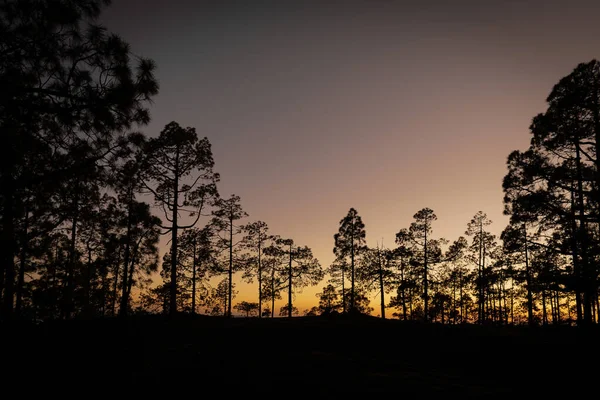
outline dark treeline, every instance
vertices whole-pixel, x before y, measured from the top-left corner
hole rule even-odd
[[[491,233],[491,222],[481,210],[465,223],[465,234],[452,242],[435,236],[436,215],[429,207],[418,211],[409,227],[400,227],[392,247],[367,247],[365,223],[353,207],[341,221],[334,239],[334,261],[325,272],[309,247],[271,233],[264,221],[248,221],[239,196],[221,197],[209,138],[199,136],[194,128],[171,122],[152,137],[139,131],[150,122],[150,104],[159,89],[153,61],[135,56],[125,41],[95,23],[108,0],[65,1],[12,0],[0,3],[0,128],[2,132],[0,190],[0,286],[2,319],[18,318],[36,320],[125,316],[133,312],[192,313],[231,316],[234,309],[244,315],[275,316],[275,301],[285,301],[278,314],[290,317],[299,314],[294,297],[302,288],[319,284],[327,272],[329,280],[318,297],[319,304],[304,314],[372,313],[369,296],[377,295],[379,316],[446,323],[545,324],[592,324],[600,319],[598,280],[600,255],[599,206],[600,172],[596,146],[600,141],[600,63],[595,60],[579,66],[555,86],[547,100],[548,110],[532,119],[530,149],[509,154],[508,172],[503,181],[505,212],[511,219],[499,237]],[[234,276],[240,275],[245,282],[256,285],[256,302],[233,303],[236,293]],[[168,239],[168,251],[161,260],[158,252],[161,237]]]
[[[502,229],[500,238],[490,232],[491,220],[481,211],[465,224],[465,234],[451,243],[435,236],[433,227],[437,218],[433,210],[424,208],[415,214],[413,223],[396,234],[395,247],[387,249],[380,245],[373,249],[366,248],[364,225],[354,208],[340,223],[339,233],[335,235],[335,262],[330,266],[331,284],[318,294],[321,303],[307,313],[327,312],[350,309],[369,310],[356,302],[356,298],[375,292],[381,297],[380,315],[385,318],[385,294],[391,294],[386,305],[396,310],[394,315],[405,320],[438,321],[444,323],[470,322],[504,324],[549,324],[576,323],[582,326],[600,321],[599,281],[600,247],[599,211],[600,165],[597,146],[600,141],[600,62],[593,60],[579,65],[554,87],[547,99],[547,111],[534,117],[530,128],[532,145],[525,151],[514,151],[507,157],[508,172],[503,181],[505,215],[510,216],[509,224]]]
[[[321,280],[323,273],[310,248],[268,233],[268,226],[262,221],[239,224],[247,215],[242,209],[239,197],[221,198],[218,191],[219,174],[213,171],[214,165],[209,139],[200,137],[194,129],[171,122],[153,139],[138,131],[150,122],[149,105],[159,90],[153,61],[135,56],[125,41],[95,23],[108,1],[18,1],[1,2],[0,9],[0,127],[2,134],[0,213],[2,242],[0,249],[2,313],[3,319],[20,318],[38,320],[123,315],[140,310],[173,313],[181,311],[231,315],[234,294],[233,273],[242,272],[246,281],[258,280],[257,300],[274,302],[287,290],[290,317],[294,292]],[[169,238],[169,251],[160,262],[158,245],[162,234]],[[160,272],[162,285],[153,285],[154,274]],[[275,315],[272,306],[267,314]]]

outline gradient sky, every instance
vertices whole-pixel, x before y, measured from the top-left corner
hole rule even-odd
[[[310,246],[324,267],[333,262],[333,236],[351,206],[357,209],[367,227],[367,244],[393,246],[396,231],[409,226],[416,211],[429,206],[438,216],[433,235],[455,241],[473,215],[481,209],[495,222],[490,228],[498,234],[508,221],[503,212],[501,184],[509,152],[528,147],[531,117],[545,110],[545,98],[560,78],[570,73],[578,63],[600,57],[600,1],[393,1],[389,0],[339,1],[167,1],[117,0],[104,14],[100,22],[130,43],[133,53],[156,60],[161,89],[151,110],[153,120],[144,132],[155,137],[170,120],[194,128],[212,142],[216,171],[221,174],[220,192],[225,198],[234,193],[240,196],[250,220],[264,220],[272,232]],[[301,311],[315,304],[322,284],[297,296],[297,306]],[[238,300],[256,301],[255,287],[241,286]]]

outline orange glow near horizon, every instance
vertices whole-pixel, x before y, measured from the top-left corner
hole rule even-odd
[[[350,207],[356,208],[366,226],[368,245],[394,246],[395,233],[411,224],[413,214],[427,206],[438,215],[432,235],[453,241],[463,234],[471,217],[481,209],[493,222],[490,229],[498,235],[509,220],[502,213],[502,186],[506,158],[511,151],[529,146],[528,128],[534,115],[545,110],[545,99],[555,83],[578,64],[600,56],[598,49],[600,3],[581,1],[564,5],[545,2],[542,9],[515,2],[485,5],[467,0],[420,9],[397,2],[344,2],[345,7],[316,3],[312,7],[278,3],[235,8],[226,2],[200,7],[189,2],[157,3],[155,9],[133,2],[117,2],[107,10],[102,23],[125,38],[136,53],[156,60],[161,89],[152,108],[152,123],[143,130],[153,137],[170,121],[193,127],[212,142],[216,172],[221,173],[220,195],[238,194],[249,217],[243,223],[262,219],[268,224],[271,232],[311,247],[324,268],[333,261],[333,236]],[[318,286],[305,289],[294,301],[300,312],[317,304],[316,294],[326,283],[326,279]],[[239,275],[235,279],[240,293],[234,301],[256,301],[256,284],[243,284]],[[371,305],[377,315],[378,300],[373,292]],[[286,301],[276,303],[277,312]]]

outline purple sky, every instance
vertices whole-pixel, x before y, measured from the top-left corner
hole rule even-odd
[[[333,235],[350,207],[356,207],[366,226],[368,244],[393,246],[396,231],[409,225],[415,212],[424,207],[432,208],[438,216],[433,235],[455,241],[473,215],[481,209],[495,222],[490,229],[499,234],[508,219],[502,215],[502,180],[509,151],[528,147],[530,119],[545,109],[545,99],[555,83],[579,63],[600,57],[600,2],[596,1],[378,1],[127,1],[116,1],[104,14],[101,22],[129,42],[134,53],[156,60],[161,89],[152,108],[152,122],[144,131],[154,137],[171,120],[196,128],[200,136],[207,136],[213,145],[215,168],[221,175],[220,193],[226,198],[232,193],[239,195],[250,220],[264,220],[273,232],[312,248],[324,267],[332,262]],[[323,284],[296,297],[299,310],[311,307]],[[256,288],[241,285],[238,300],[254,300]]]

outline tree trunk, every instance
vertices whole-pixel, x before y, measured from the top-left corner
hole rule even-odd
[[[271,271],[271,318],[274,318],[275,300],[275,289],[274,291],[275,286],[275,282],[274,278],[275,274],[275,267],[274,265]]]
[[[179,190],[179,145],[176,149],[174,174],[173,195],[173,210],[172,215],[171,242],[172,240],[171,253],[170,290],[169,297],[169,316],[174,316],[177,312],[177,271],[178,245],[177,241],[178,237],[178,212]]]
[[[560,295],[558,290],[556,290],[556,303],[557,317],[557,321],[560,325],[561,321],[560,302]]]
[[[483,255],[482,257],[483,251],[483,237],[482,220],[480,220],[479,246],[478,276],[479,280],[478,289],[478,320],[481,325],[484,321],[484,305],[483,282],[482,261]]]
[[[343,313],[346,313],[346,302],[345,283],[345,274],[342,266],[342,305]]]
[[[405,283],[404,268],[403,263],[403,259],[402,257],[400,261],[401,273],[401,290],[402,304],[403,320],[406,321],[407,319],[407,311],[405,289],[406,284]]]
[[[228,307],[227,316],[230,317],[232,316],[232,275],[233,261],[232,257],[233,239],[233,215],[230,218],[230,230],[229,253],[229,259],[228,282]]]
[[[196,310],[196,259],[197,261],[196,252],[196,239],[194,236],[193,245],[193,253],[192,266],[193,270],[192,277],[192,299],[191,314],[195,316]]]
[[[582,268],[583,298],[583,323],[587,326],[592,325],[591,305],[592,307],[592,278],[590,272],[590,264],[587,253],[588,247],[588,236],[585,218],[586,220],[584,200],[583,178],[580,155],[580,147],[579,140],[576,139],[575,147],[576,151],[577,182],[578,188],[578,204],[580,221],[579,232],[581,247]]]
[[[577,235],[576,212],[575,200],[574,195],[575,191],[572,187],[571,194],[571,216],[570,220],[571,224],[571,243],[572,257],[574,281],[574,291],[576,303],[576,312],[577,324],[580,325],[583,320],[581,297],[581,270],[580,261],[578,255],[578,247],[576,239]]]
[[[118,282],[120,267],[120,262],[117,262],[115,266],[114,279],[114,283],[112,292],[113,295],[111,301],[112,316],[116,316],[116,304],[117,294]]]
[[[261,254],[261,247],[262,239],[259,230],[258,239],[258,278],[257,276],[258,284],[258,292],[259,296],[258,301],[258,318],[262,318],[262,277]]]
[[[544,289],[543,288],[541,292],[542,296],[542,321],[543,325],[547,325],[548,321],[547,314],[546,295],[546,290]]]
[[[429,319],[428,312],[429,314],[428,297],[428,264],[427,233],[427,229],[425,229],[424,242],[424,320],[426,323]]]
[[[29,224],[28,211],[26,205],[24,208],[24,225],[22,235],[22,239],[20,255],[20,262],[18,278],[16,296],[16,301],[15,310],[18,315],[21,311],[22,305],[22,300],[24,288],[24,279],[28,249],[28,228]]]
[[[128,308],[128,297],[127,293],[128,272],[131,254],[131,245],[132,215],[131,217],[132,209],[132,198],[133,194],[130,187],[128,190],[127,220],[125,243],[123,266],[122,289],[121,304],[120,302],[119,316],[123,317],[127,316]]]
[[[354,257],[355,253],[354,244],[354,237],[355,219],[354,215],[352,220],[351,241],[351,290],[350,307],[350,311],[352,314],[355,310],[355,268],[354,261],[355,263]]]
[[[87,246],[87,261],[85,270],[86,274],[84,281],[84,296],[83,313],[87,319],[91,316],[90,303],[91,279],[92,273],[91,275],[92,255],[92,249],[88,241]]]
[[[71,229],[70,252],[67,275],[67,281],[65,318],[70,319],[74,310],[74,273],[76,258],[76,249],[77,227],[79,206],[77,197],[74,201],[74,211]]]
[[[483,240],[483,234],[482,236],[482,257],[481,274],[482,280],[481,285],[482,307],[482,314],[483,322],[485,323],[487,316],[488,310],[486,310],[487,284],[487,275],[485,266],[486,254],[486,250],[485,243]]]
[[[457,316],[458,314],[456,308],[457,308],[456,305],[457,301],[456,300],[456,280],[454,279],[452,283],[452,293],[453,291],[452,298],[452,306],[453,318],[453,322],[456,326],[457,322]]]
[[[379,271],[378,269],[379,275],[380,296],[381,304],[381,318],[385,320],[385,304],[384,293],[383,272],[382,268],[380,251],[378,248],[378,253]]]
[[[525,260],[526,277],[527,293],[527,299],[528,321],[529,325],[533,326],[534,322],[533,317],[533,309],[532,286],[532,280],[531,273],[529,265],[528,252],[528,242],[526,226],[527,225],[523,224],[524,235],[525,241],[524,240]]]
[[[129,270],[129,276],[127,282],[127,293],[126,291],[127,306],[129,305],[131,297],[131,293],[134,279],[133,280],[135,270],[136,260],[136,254],[138,246],[136,246],[132,255]]]
[[[288,280],[288,317],[291,318],[293,309],[292,302],[292,246],[290,243],[289,255]]]
[[[510,305],[510,312],[511,324],[514,325],[514,286],[513,282],[515,282],[511,280],[511,286]]]

